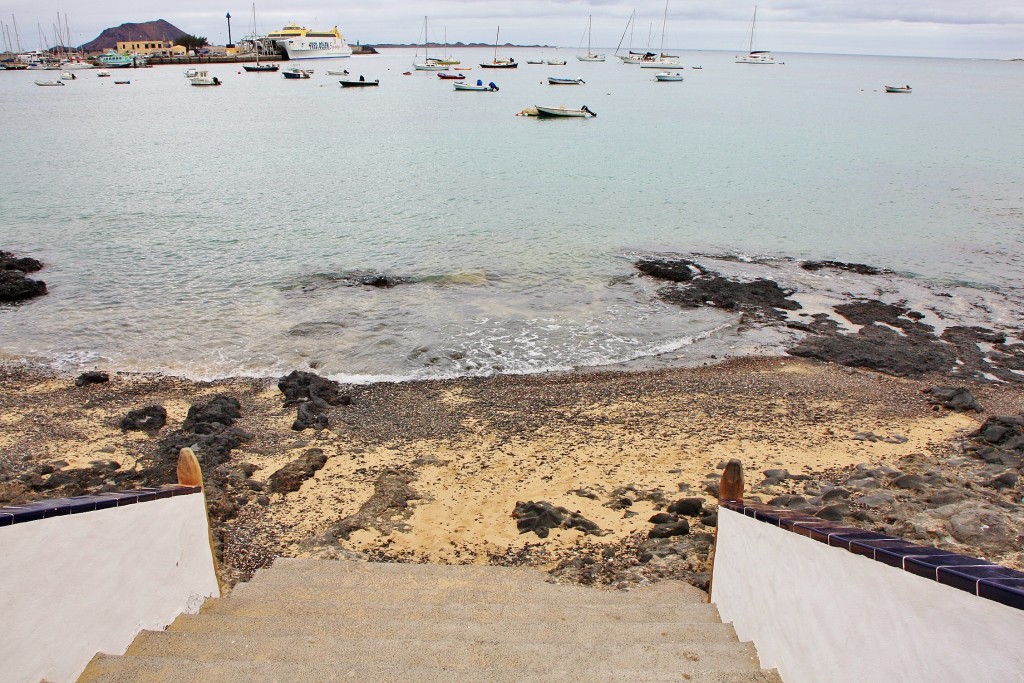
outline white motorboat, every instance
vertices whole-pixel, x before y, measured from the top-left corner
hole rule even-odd
[[[498,86],[495,83],[491,82],[485,85],[482,81],[478,79],[475,84],[473,83],[457,82],[453,83],[454,89],[457,91],[468,91],[491,92],[495,92],[499,90]]]
[[[345,76],[349,75],[349,71],[347,70],[327,70],[326,74],[330,75],[341,76]]]
[[[571,78],[553,77],[549,76],[548,79],[549,84],[556,85],[576,85],[583,84],[586,82],[581,78]]]
[[[61,80],[76,80],[77,76],[71,72],[65,71],[61,73]]]
[[[198,76],[199,71],[196,67],[191,67],[186,69],[184,73],[184,77],[189,79]]]
[[[110,77],[111,75],[109,71],[103,70],[99,70],[97,71],[96,72],[96,76],[101,78],[106,77]]]
[[[596,117],[596,113],[592,112],[585,104],[579,109],[569,109],[562,105],[555,107],[546,107],[535,105],[538,117],[543,118],[577,118]]]
[[[563,66],[567,64],[566,60],[559,60],[551,59],[546,61],[546,65],[559,66]]]
[[[40,86],[64,86],[65,84],[60,80],[34,80],[35,85]]]
[[[191,85],[196,86],[218,86],[223,83],[216,76],[212,76],[205,70],[201,70],[194,76],[189,78]]]
[[[683,76],[679,73],[662,72],[655,74],[655,79],[658,81],[670,82],[675,81],[682,81],[684,80]]]
[[[309,69],[301,69],[297,67],[292,67],[281,72],[286,79],[310,79],[315,70]]]
[[[747,54],[736,55],[735,59],[735,63],[742,64],[774,64],[775,60],[770,51],[754,49],[756,28],[757,7],[755,4]]]

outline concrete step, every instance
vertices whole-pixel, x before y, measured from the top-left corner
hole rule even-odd
[[[515,670],[541,673],[553,666],[571,670],[640,669],[683,672],[699,669],[745,671],[761,669],[752,644],[735,642],[610,644],[597,641],[568,645],[561,643],[511,643],[499,641],[359,640],[341,640],[306,633],[284,636],[272,636],[256,633],[237,634],[161,632],[143,631],[127,650],[126,657],[169,657],[182,656],[201,661],[236,660],[320,663],[333,661],[339,666],[370,666],[382,663],[394,666],[442,668],[454,670],[484,669]]]
[[[615,605],[552,601],[493,604],[488,602],[450,601],[413,603],[393,602],[386,596],[364,595],[358,600],[344,596],[325,595],[312,599],[291,600],[285,595],[268,598],[237,596],[207,601],[200,613],[231,615],[238,617],[258,617],[303,616],[310,620],[328,617],[342,617],[352,620],[415,621],[528,622],[598,624],[603,623],[698,623],[720,621],[716,610],[711,604],[681,605],[664,604],[652,607],[625,604]]]
[[[560,585],[538,580],[543,574],[521,578],[501,572],[492,577],[484,573],[451,572],[439,574],[431,568],[421,565],[412,565],[409,569],[398,572],[381,568],[317,572],[262,570],[249,582],[235,586],[234,595],[248,597],[256,596],[269,597],[285,593],[296,599],[314,599],[326,593],[334,593],[356,601],[364,594],[389,596],[390,602],[437,602],[450,601],[461,595],[473,595],[475,601],[499,603],[535,602],[555,600],[582,602],[593,604],[620,604],[625,601],[635,605],[682,604],[706,604],[707,593],[681,582],[661,582],[651,587],[626,591],[609,590],[575,585]],[[354,564],[337,562],[325,564]],[[425,568],[421,573],[416,567]]]
[[[594,624],[535,622],[513,622],[509,623],[421,621],[375,619],[356,621],[340,616],[328,616],[314,621],[305,616],[245,617],[207,613],[202,615],[181,615],[168,627],[167,632],[190,633],[221,633],[225,634],[256,633],[271,636],[283,636],[301,634],[345,640],[368,639],[495,641],[514,643],[540,642],[559,643],[673,643],[738,642],[732,625],[718,622],[684,623],[600,623]]]
[[[412,679],[418,683],[624,683],[657,683],[686,680],[690,683],[783,683],[775,671],[722,671],[697,667],[684,674],[680,672],[651,671],[643,667],[616,670],[592,668],[582,672],[563,668],[556,662],[551,662],[551,669],[538,672],[508,671],[489,669],[456,670],[443,667],[413,667],[384,665],[354,666],[334,661],[314,662],[199,661],[187,658],[125,657],[97,655],[80,678],[79,683],[237,683],[333,683],[340,682],[381,683]]]

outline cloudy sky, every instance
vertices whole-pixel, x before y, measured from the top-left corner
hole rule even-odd
[[[258,25],[262,33],[290,22],[319,27],[338,25],[351,43],[414,43],[420,39],[424,14],[430,15],[431,38],[440,40],[445,31],[449,42],[492,42],[497,25],[501,26],[502,42],[576,47],[582,39],[588,15],[593,15],[593,43],[614,49],[634,8],[637,16],[633,45],[645,47],[651,26],[658,34],[665,1],[661,0],[479,0],[338,2],[323,0],[261,0],[256,4]],[[808,52],[994,58],[1024,57],[1024,0],[774,0],[758,4],[758,47],[779,52]],[[228,40],[226,13],[232,13],[232,37],[237,38],[250,30],[253,3],[236,0],[74,0],[49,7],[49,0],[0,0],[0,21],[10,26],[14,15],[24,47],[35,48],[39,42],[39,27],[51,40],[58,11],[67,15],[75,45],[94,38],[105,28],[123,23],[164,19],[183,30],[222,45]],[[741,50],[747,42],[753,3],[734,0],[670,0],[666,48]]]

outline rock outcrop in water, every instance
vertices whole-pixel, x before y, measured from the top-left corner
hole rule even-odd
[[[43,268],[43,264],[38,260],[26,257],[18,257],[6,251],[0,251],[0,303],[13,303],[23,301],[49,293],[45,282],[27,277],[28,273],[37,272]]]

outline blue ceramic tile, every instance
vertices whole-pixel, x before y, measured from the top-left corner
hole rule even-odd
[[[139,502],[139,496],[134,492],[124,491],[122,492],[117,492],[118,501],[117,506],[120,507],[132,504]]]
[[[938,580],[938,573],[941,567],[995,566],[993,563],[980,559],[953,553],[935,554],[920,556],[908,556],[904,558],[904,570],[931,580]]]
[[[78,514],[95,510],[97,500],[95,496],[77,496],[65,499],[69,504],[70,514]]]
[[[193,486],[179,486],[171,486],[172,496],[188,495],[198,493],[202,491],[201,487]]]
[[[991,579],[985,578],[977,582],[977,595],[1015,608],[1024,610],[1024,578],[1014,579]]]
[[[164,499],[172,497],[172,492],[167,489],[161,488],[155,491],[155,499]]]
[[[876,547],[874,559],[891,566],[903,569],[906,557],[919,557],[931,555],[950,555],[949,551],[941,550],[937,548],[905,542],[901,544],[894,544]]]
[[[943,584],[973,593],[977,593],[978,583],[984,579],[1024,579],[1024,574],[1008,568],[990,564],[986,566],[946,567],[938,568],[938,581]]]
[[[27,507],[16,507],[6,508],[6,511],[12,515],[14,524],[29,522],[44,519],[44,509],[35,509]]]
[[[876,559],[876,550],[880,548],[901,547],[911,545],[901,539],[889,538],[875,540],[873,539],[851,539],[848,550],[852,553],[865,556],[872,559]]]
[[[14,522],[14,518],[13,514],[7,512],[1,509],[0,510],[0,527],[12,525]]]
[[[95,497],[96,502],[95,509],[98,510],[113,508],[118,506],[119,498],[118,496],[111,494],[100,494]]]
[[[850,550],[850,546],[853,541],[870,541],[893,540],[899,540],[888,536],[874,532],[865,530],[851,529],[852,530],[835,532],[829,536],[828,545]]]

